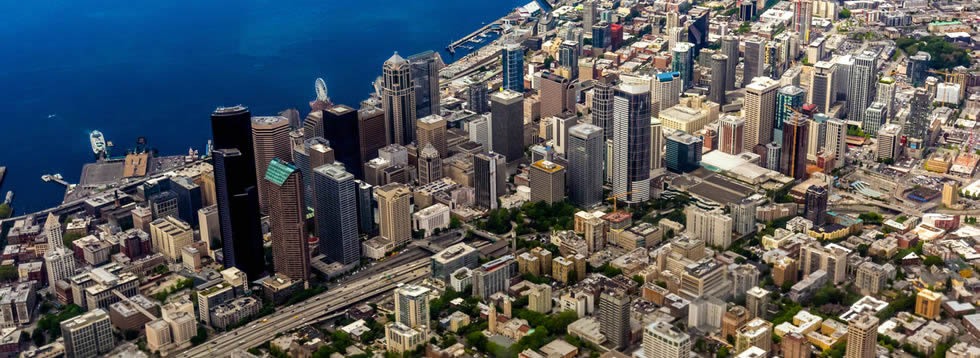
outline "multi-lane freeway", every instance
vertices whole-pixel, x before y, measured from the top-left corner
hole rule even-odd
[[[277,333],[286,332],[299,327],[316,322],[324,317],[342,310],[370,298],[393,290],[398,284],[411,282],[429,276],[431,270],[427,258],[413,261],[405,265],[395,267],[383,273],[368,277],[361,278],[331,289],[307,300],[287,307],[282,307],[273,314],[234,330],[213,337],[205,343],[180,353],[178,357],[227,357],[232,351],[256,347],[273,338]]]

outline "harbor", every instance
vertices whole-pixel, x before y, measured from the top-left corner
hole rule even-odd
[[[478,45],[483,42],[483,39],[487,38],[489,32],[497,31],[501,31],[501,25],[503,22],[501,18],[491,23],[485,25],[479,29],[449,44],[446,48],[451,54],[455,54],[456,49],[461,47],[472,51],[475,47],[466,45],[467,42],[473,42]]]

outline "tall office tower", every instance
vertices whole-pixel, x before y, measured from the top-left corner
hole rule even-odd
[[[864,118],[862,127],[864,132],[872,136],[877,136],[879,130],[886,122],[887,111],[885,103],[874,101],[865,110]]]
[[[859,314],[848,322],[848,329],[847,346],[845,356],[847,358],[872,358],[876,357],[877,351],[877,330],[879,323],[879,319],[869,312]]]
[[[315,201],[313,187],[313,168],[326,164],[335,162],[335,154],[328,141],[322,137],[314,137],[293,144],[293,152],[292,156],[294,165],[298,167],[303,175],[304,181],[304,201],[309,205],[313,205]]]
[[[630,340],[630,325],[629,321],[630,301],[629,296],[622,292],[614,292],[615,290],[603,291],[600,297],[599,304],[599,313],[600,331],[609,341],[614,349],[619,349],[628,345]]]
[[[523,158],[524,153],[523,148],[524,128],[523,119],[524,115],[523,96],[520,92],[509,90],[505,90],[491,94],[491,107],[490,138],[492,150],[504,156],[509,163]]]
[[[411,191],[408,186],[398,183],[391,183],[374,189],[378,199],[379,212],[380,230],[381,236],[391,240],[395,246],[399,246],[411,240]]]
[[[720,144],[721,151],[729,154],[736,155],[744,151],[744,138],[745,120],[739,117],[727,115],[721,119]]]
[[[391,143],[388,137],[387,125],[384,112],[380,107],[363,100],[357,113],[358,123],[357,125],[360,160],[368,161],[377,157],[378,150]]]
[[[301,121],[298,109],[294,108],[291,108],[278,112],[278,116],[286,117],[289,122],[291,130],[302,128],[302,121]]]
[[[771,142],[766,144],[763,148],[766,154],[764,160],[765,158],[765,168],[771,170],[779,172],[780,168],[782,152],[782,143]]]
[[[568,145],[567,143],[570,128],[578,123],[578,117],[571,113],[567,113],[561,117],[551,117],[552,144],[554,152],[563,156],[566,155]]]
[[[336,160],[342,163],[348,171],[357,177],[363,177],[363,165],[366,160],[361,155],[361,151],[360,134],[358,126],[358,112],[352,108],[345,105],[335,105],[323,111],[324,121],[325,137],[329,142],[331,147],[334,151]],[[414,129],[414,119],[412,125]]]
[[[668,11],[666,15],[666,24],[665,28],[667,29],[674,28],[681,26],[680,22],[679,21],[679,12],[672,12]]]
[[[645,201],[649,199],[650,161],[650,122],[651,99],[648,88],[640,85],[622,84],[616,88],[614,100],[613,149],[614,166],[613,185],[613,194],[621,194],[630,193],[619,199],[629,203]]]
[[[756,77],[763,76],[762,72],[765,58],[764,53],[766,40],[758,36],[752,36],[745,39],[744,49],[743,86],[746,86],[751,83]]]
[[[421,326],[430,326],[430,317],[429,300],[430,290],[425,287],[409,284],[397,288],[394,293],[395,313],[396,322],[401,323],[413,328]]]
[[[875,62],[877,57],[872,53],[866,52],[859,55],[854,58],[854,64],[851,69],[849,86],[847,95],[848,109],[848,119],[865,125],[864,120],[865,110],[869,107],[874,94],[874,87],[877,68]]]
[[[752,21],[752,20],[756,13],[756,3],[750,0],[746,1],[740,1],[738,5],[739,13],[739,20],[744,21],[742,22],[748,21]]]
[[[530,188],[530,201],[533,202],[543,201],[550,204],[562,201],[565,197],[565,175],[566,171],[564,167],[553,162],[545,160],[540,160],[531,164],[528,175]]]
[[[540,89],[541,111],[540,113],[542,118],[554,116],[561,116],[567,113],[575,114],[575,90],[573,81],[559,75],[545,71],[541,73]]]
[[[612,139],[613,131],[612,132],[613,116],[613,101],[617,77],[614,73],[600,77],[594,84],[592,100],[592,124],[603,128],[604,140]]]
[[[666,138],[666,151],[665,160],[667,169],[677,173],[685,173],[695,170],[699,167],[702,153],[702,139],[682,132],[678,132]]]
[[[812,348],[806,336],[800,333],[794,332],[789,332],[782,337],[780,345],[784,358],[810,358]]]
[[[816,111],[822,113],[828,113],[836,100],[835,73],[836,67],[835,63],[824,61],[819,61],[814,66],[810,74],[810,89],[807,93],[807,97],[806,102],[817,105]]]
[[[584,123],[573,126],[569,130],[567,155],[568,163],[568,177],[569,199],[575,205],[586,208],[599,204],[602,200],[603,170],[603,132],[601,127]]]
[[[709,90],[709,98],[711,101],[723,106],[727,103],[726,96],[726,87],[728,64],[728,56],[721,54],[716,54],[711,57],[712,61],[711,72],[711,84]]]
[[[710,9],[706,7],[695,7],[687,11],[687,21],[688,35],[687,42],[691,43],[694,47],[693,51],[693,55],[699,54],[700,50],[706,46],[708,41]]]
[[[838,101],[848,101],[848,93],[850,89],[851,71],[855,62],[852,55],[848,54],[849,55],[838,56],[833,58],[836,67],[835,74],[835,88],[837,92],[836,99]],[[845,106],[845,112],[848,106]]]
[[[270,202],[269,211],[271,231],[273,257],[276,272],[284,275],[294,280],[309,280],[310,270],[310,258],[305,227],[305,220],[307,208],[303,198],[302,175],[296,167],[280,159],[276,158],[270,162],[264,179],[269,185]]]
[[[323,125],[322,110],[314,110],[309,113],[303,122],[303,130],[304,138],[308,139],[311,138],[323,135]]]
[[[694,44],[686,42],[682,42],[677,44],[671,49],[672,59],[672,71],[680,73],[681,80],[683,81],[683,88],[686,89],[693,87],[694,59]]]
[[[644,358],[686,358],[690,356],[692,343],[689,335],[679,330],[674,326],[669,323],[663,322],[652,323],[643,329],[642,352]]]
[[[667,29],[667,48],[672,49],[679,43],[684,42],[685,38],[685,28],[681,27],[671,27]]]
[[[784,127],[784,134],[782,140],[783,153],[780,159],[780,170],[784,175],[792,177],[798,180],[807,178],[806,165],[807,147],[809,140],[808,129],[809,131],[809,119],[801,114],[795,114],[785,120]]]
[[[590,29],[594,26],[596,22],[597,11],[597,4],[595,0],[588,0],[583,3],[583,24],[582,29]]]
[[[929,125],[928,119],[931,112],[933,95],[924,88],[916,88],[910,102],[910,107],[908,117],[904,125],[903,131],[908,138],[908,146],[912,149],[924,149]]]
[[[418,173],[418,180],[420,185],[427,184],[439,179],[442,178],[442,172],[441,159],[439,153],[431,143],[428,143],[420,150],[417,161]]]
[[[741,235],[747,234],[756,230],[755,222],[757,202],[748,198],[742,198],[739,202],[731,204],[732,217],[734,221],[734,231]]]
[[[373,197],[374,191],[374,186],[363,181],[355,179],[356,199],[358,227],[359,233],[366,233],[370,234],[374,233],[376,229],[374,221],[374,201]]]
[[[751,83],[746,86],[746,90],[743,109],[744,117],[746,122],[745,133],[744,148],[748,149],[754,148],[758,145],[764,145],[772,140],[772,132],[775,116],[776,99],[779,82],[766,77],[755,78]]]
[[[726,35],[722,37],[721,44],[721,53],[727,56],[728,59],[726,63],[727,67],[725,85],[725,90],[728,91],[735,89],[735,80],[736,68],[739,62],[739,41],[737,37],[730,35]]]
[[[662,121],[655,117],[651,117],[650,122],[650,156],[651,160],[650,169],[652,171],[663,168],[663,158],[664,142]]]
[[[264,262],[256,177],[250,174],[255,172],[254,150],[251,135],[251,116],[248,110],[242,106],[217,108],[211,116],[213,155],[216,195],[221,224],[220,229],[223,240],[223,257],[225,267],[237,267],[251,277],[260,277],[264,269]]]
[[[417,117],[415,84],[412,77],[412,69],[410,63],[395,52],[392,57],[385,61],[383,65],[383,72],[381,94],[388,132],[387,138],[393,143],[406,145],[414,141],[415,129],[415,124]],[[348,168],[355,164],[345,162]],[[324,136],[330,139],[327,132]],[[324,121],[329,123],[329,119]]]
[[[520,93],[524,91],[524,70],[523,66],[524,50],[520,45],[513,43],[504,46],[501,53],[502,63],[502,69],[503,81],[502,88]]]
[[[559,51],[559,57],[558,64],[564,69],[568,71],[567,76],[570,80],[574,81],[579,78],[579,67],[578,63],[579,45],[577,41],[569,41],[565,40],[560,46]]]
[[[679,72],[669,72],[657,74],[651,83],[652,87],[652,98],[653,102],[651,108],[651,112],[655,112],[658,114],[662,111],[679,104],[680,95],[684,90],[683,85],[683,81]]]
[[[469,140],[482,146],[486,150],[492,150],[492,145],[490,137],[490,125],[488,120],[488,116],[484,115],[485,116],[478,117],[472,120],[468,123],[468,132]]]
[[[844,165],[847,149],[846,138],[847,126],[845,122],[837,119],[830,119],[826,121],[827,127],[827,131],[825,145],[825,151],[833,154],[835,158],[834,163],[835,163],[834,167],[838,168]]]
[[[891,76],[883,76],[878,82],[874,101],[883,103],[885,106],[885,113],[886,123],[890,123],[890,119],[894,118],[895,112],[897,112],[893,106],[895,101],[896,81]]]
[[[920,51],[909,57],[908,64],[906,70],[906,74],[914,87],[919,87],[923,86],[925,79],[930,75],[925,71],[929,70],[929,63],[931,60],[931,56],[928,52]]]
[[[902,146],[901,148],[902,126],[894,123],[890,123],[883,126],[879,131],[877,137],[877,148],[876,152],[878,160],[889,159],[896,159],[900,157]]]
[[[259,191],[260,208],[265,213],[268,209],[270,198],[268,192],[270,191],[269,184],[262,181],[270,162],[276,158],[292,158],[291,143],[289,134],[290,130],[288,119],[278,116],[256,116],[251,119],[251,126],[253,145],[255,156],[256,173]]]
[[[593,51],[601,53],[610,46],[611,40],[610,27],[608,22],[604,21],[600,21],[600,22],[592,26],[591,30],[592,34],[592,41]]]
[[[192,227],[198,227],[197,211],[202,208],[202,200],[201,187],[188,177],[171,177],[170,184],[171,191],[175,193],[177,197],[178,211],[178,217],[183,220],[191,224]]]
[[[794,4],[793,31],[797,33],[802,43],[806,44],[810,43],[810,30],[812,22],[813,8],[812,0],[795,0]]]
[[[475,200],[475,206],[486,209],[497,209],[497,198],[506,193],[506,160],[504,156],[498,153],[492,152],[478,153],[473,157]]]
[[[44,262],[47,273],[48,282],[50,287],[54,287],[56,283],[74,276],[75,272],[75,262],[73,252],[68,250],[63,247],[53,247],[44,252]]]
[[[109,314],[98,308],[79,316],[60,322],[61,333],[64,338],[64,354],[66,358],[87,358],[100,356],[112,350],[115,346]]]
[[[358,216],[364,214],[362,209],[358,202],[358,184],[353,175],[348,172],[340,165],[327,164],[314,169],[314,176],[316,199],[315,217],[320,241],[319,253],[326,255],[330,261],[346,265],[360,261],[360,249],[358,233]],[[368,200],[366,209],[371,210],[371,204]],[[373,229],[373,217],[370,225]]]
[[[421,149],[430,144],[437,150],[439,155],[444,156],[448,153],[446,120],[441,115],[429,115],[418,120],[417,127],[417,148]]]
[[[773,141],[782,143],[783,133],[783,122],[794,115],[794,111],[799,113],[803,104],[805,92],[801,87],[788,85],[780,88],[777,92],[776,98],[775,117],[773,132]]]
[[[490,111],[489,100],[489,94],[486,82],[474,81],[467,86],[468,90],[468,106],[470,110],[477,114],[482,114]]]
[[[421,53],[410,56],[407,59],[411,68],[411,77],[414,82],[415,92],[415,99],[416,117],[420,118],[435,114],[440,115],[440,105],[439,72],[445,65],[438,52],[430,51],[426,51]]]
[[[818,113],[809,121],[807,153],[807,160],[810,161],[816,162],[818,154],[825,149],[827,130],[827,120],[830,118]],[[812,104],[807,104],[806,107],[816,107]]]
[[[805,203],[805,217],[812,222],[815,227],[823,226],[826,222],[825,213],[827,209],[828,198],[829,194],[827,189],[821,186],[812,185],[806,190]]]
[[[215,205],[211,205],[203,208],[198,211],[198,216],[200,235],[200,239],[207,244],[207,255],[216,260],[216,254],[215,250],[221,248],[220,223],[217,206]]]

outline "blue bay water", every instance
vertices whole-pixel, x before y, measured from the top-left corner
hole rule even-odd
[[[39,0],[0,2],[0,77],[0,165],[9,167],[0,194],[15,190],[14,208],[21,214],[60,204],[64,188],[39,180],[43,173],[61,173],[70,182],[77,182],[82,165],[93,160],[88,134],[96,128],[115,144],[117,152],[133,147],[138,136],[146,136],[150,145],[166,155],[184,154],[190,146],[202,151],[210,134],[208,115],[217,106],[243,104],[251,108],[253,115],[270,115],[295,106],[304,117],[309,110],[308,101],[314,97],[313,82],[316,77],[325,78],[333,102],[355,106],[372,91],[371,82],[379,75],[382,63],[395,51],[405,56],[428,50],[441,50],[447,64],[455,59],[443,50],[448,43],[505,14],[529,0],[305,1],[238,0],[152,2]]]

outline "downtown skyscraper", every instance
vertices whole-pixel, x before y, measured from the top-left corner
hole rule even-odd
[[[316,218],[318,234],[320,241],[319,251],[331,261],[347,265],[358,262],[360,257],[360,245],[358,233],[358,186],[352,174],[348,172],[341,166],[327,164],[314,169],[314,183],[316,195]]]
[[[323,110],[324,124],[324,134],[335,154],[336,161],[342,162],[349,172],[357,177],[363,177],[363,163],[369,160],[362,157],[361,132],[359,128],[359,113],[352,108],[344,105],[336,105]],[[412,126],[414,131],[414,119]]]
[[[809,120],[804,116],[797,113],[792,116],[788,117],[784,123],[784,130],[781,141],[783,152],[780,159],[780,172],[785,175],[793,178],[799,180],[806,178],[806,165],[807,147],[809,140],[808,132],[809,128]]]
[[[602,128],[589,124],[579,124],[569,128],[568,147],[565,154],[568,159],[568,180],[569,198],[572,203],[581,207],[589,207],[601,203],[602,199],[603,171],[604,158],[603,154],[604,144]]]
[[[491,95],[491,110],[490,133],[491,150],[501,154],[510,162],[522,159],[524,155],[523,147],[524,127],[524,114],[523,95],[519,92],[504,90]]]
[[[608,140],[612,138],[613,108],[613,101],[617,79],[616,74],[611,74],[600,77],[594,83],[592,102],[592,124],[603,128],[604,140]]]
[[[620,84],[616,89],[614,98],[613,141],[613,194],[627,194],[621,200],[631,203],[649,200],[650,160],[650,123],[651,97],[648,88],[640,85],[628,84]]]
[[[213,159],[216,195],[223,248],[223,262],[226,267],[236,267],[244,272],[250,277],[260,277],[265,270],[257,184],[254,174],[256,170],[251,132],[251,114],[244,106],[219,107],[211,116],[211,122],[213,141]]]
[[[270,161],[264,179],[268,184],[268,192],[273,199],[269,201],[269,211],[274,268],[276,273],[284,275],[294,280],[309,280],[310,272],[310,256],[305,221],[307,208],[304,200],[302,175],[298,168],[278,158]]]
[[[849,89],[847,94],[848,110],[848,118],[852,121],[862,123],[862,127],[876,127],[871,123],[865,123],[865,117],[866,109],[869,108],[873,99],[876,74],[877,69],[876,62],[876,57],[873,53],[865,52],[855,57],[850,73]]]
[[[716,54],[711,57],[711,83],[709,89],[709,100],[723,106],[726,104],[726,86],[728,66],[728,56],[721,54]]]
[[[259,191],[260,207],[264,212],[268,212],[269,202],[271,198],[268,192],[270,191],[269,184],[262,181],[270,162],[277,158],[292,158],[289,122],[287,118],[279,116],[256,116],[251,119],[252,138],[255,157],[256,173]]]
[[[805,91],[800,87],[789,85],[780,88],[777,92],[776,96],[775,119],[773,126],[773,141],[782,143],[783,133],[783,123],[793,116],[795,112],[799,112],[802,108],[804,99]]]
[[[416,105],[416,92],[412,74],[412,68],[409,62],[396,53],[384,62],[383,70],[381,94],[388,131],[388,138],[394,143],[406,145],[414,141],[415,131],[415,123],[417,118]]]
[[[486,209],[497,209],[497,198],[503,195],[506,191],[506,180],[507,174],[506,159],[503,155],[493,152],[486,152],[474,155],[473,160],[474,174],[473,185],[475,193],[475,206]]]
[[[524,91],[524,70],[523,66],[524,50],[519,44],[512,43],[504,46],[501,52],[503,82],[502,89],[515,91],[520,93]]]
[[[745,135],[744,148],[747,150],[754,150],[757,145],[765,145],[772,140],[772,131],[775,119],[776,98],[779,82],[766,77],[759,77],[746,86],[746,90],[743,109],[743,113],[746,124],[745,127]]]
[[[415,89],[416,111],[416,117],[420,118],[434,114],[440,114],[440,107],[439,72],[445,65],[438,52],[430,51],[426,51],[407,58],[411,67],[411,76],[413,80]]]

